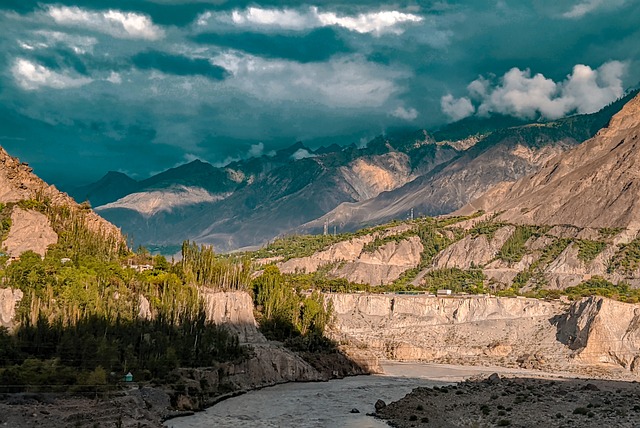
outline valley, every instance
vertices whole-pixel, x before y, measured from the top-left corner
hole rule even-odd
[[[595,114],[495,130],[486,121],[472,122],[480,134],[448,128],[442,135],[464,135],[460,141],[440,141],[424,132],[378,137],[364,147],[331,147],[311,153],[302,143],[268,156],[235,162],[222,169],[196,160],[140,182],[112,172],[97,184],[79,189],[103,204],[92,211],[90,202],[79,203],[36,177],[28,166],[2,151],[0,181],[3,260],[0,311],[3,366],[0,370],[3,418],[14,426],[101,426],[159,426],[168,418],[189,414],[246,391],[288,382],[319,381],[380,372],[380,362],[393,361],[488,367],[622,381],[636,381],[640,368],[637,304],[640,300],[640,230],[635,217],[636,143],[640,128],[640,96],[633,94]],[[185,237],[176,262],[140,246],[130,250],[131,238],[98,214],[139,233],[144,242],[175,247],[177,237]],[[258,248],[221,254],[207,243],[226,250],[265,243]],[[397,414],[381,410],[378,416],[404,420],[406,409]],[[85,401],[90,396],[112,399],[106,409],[96,410],[104,401]],[[291,160],[302,149],[311,156]],[[40,409],[36,417],[25,413],[30,408]],[[55,413],[45,408],[57,402]]]

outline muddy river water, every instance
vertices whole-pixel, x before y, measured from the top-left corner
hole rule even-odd
[[[388,403],[402,398],[415,387],[439,385],[455,382],[479,373],[492,374],[492,368],[477,367],[464,367],[429,364],[389,363],[383,365],[385,375],[359,376],[325,382],[303,383],[290,383],[262,389],[223,401],[204,411],[191,416],[169,420],[165,424],[168,428],[250,427],[254,428],[279,427],[325,427],[368,428],[389,427],[385,422],[365,414],[373,411],[376,400],[381,399]],[[351,409],[358,409],[360,413],[351,413]]]

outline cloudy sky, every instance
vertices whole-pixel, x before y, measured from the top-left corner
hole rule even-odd
[[[90,182],[110,170],[120,170],[138,178],[198,158],[217,164],[274,150],[301,140],[312,147],[337,142],[341,144],[360,143],[392,127],[434,128],[471,115],[507,114],[527,118],[556,118],[575,113],[596,111],[640,82],[640,2],[636,0],[588,0],[400,1],[385,3],[358,0],[305,3],[290,1],[251,2],[216,0],[65,0],[59,1],[1,0],[0,13],[0,145],[31,164],[42,177],[57,184]]]

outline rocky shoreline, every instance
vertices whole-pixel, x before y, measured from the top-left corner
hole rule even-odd
[[[598,427],[606,426],[625,427],[635,427],[640,416],[640,386],[637,382],[585,379],[555,379],[512,377],[501,377],[495,373],[484,379],[471,379],[454,384],[416,389],[402,399],[385,406],[377,405],[376,417],[386,420],[390,425],[398,428],[421,427],[498,427],[502,426],[517,427]]]

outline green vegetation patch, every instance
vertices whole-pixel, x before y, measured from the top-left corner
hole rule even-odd
[[[599,231],[600,236],[604,239],[608,239],[613,237],[621,233],[624,229],[625,228],[600,228]]]
[[[516,263],[522,260],[527,251],[524,244],[533,236],[539,237],[546,233],[547,228],[543,227],[518,225],[513,233],[504,244],[497,256],[500,259],[510,264]]]
[[[608,268],[608,272],[611,273],[618,271],[626,274],[630,274],[636,270],[637,270],[640,265],[640,238],[637,238],[627,244],[620,245],[616,253],[610,262]]]
[[[363,247],[363,252],[371,253],[380,248],[388,243],[393,242],[398,243],[413,236],[416,236],[416,232],[414,230],[410,230],[402,233],[394,234],[383,237],[377,237],[371,242],[370,242]]]
[[[569,287],[562,291],[563,294],[568,296],[570,299],[575,300],[594,295],[601,296],[630,303],[637,303],[640,299],[640,290],[631,288],[629,284],[625,282],[621,282],[614,284],[602,277],[598,276],[594,276],[574,287]]]
[[[477,294],[486,292],[484,285],[485,276],[481,269],[476,269],[464,270],[457,268],[445,268],[434,270],[427,273],[424,278],[425,282],[425,286],[431,292],[435,294],[438,289],[449,289],[456,293],[463,292]]]
[[[497,230],[507,225],[506,223],[501,222],[497,222],[492,219],[481,221],[474,225],[473,229],[470,229],[469,234],[474,238],[482,235],[486,236],[488,240],[492,240]]]
[[[607,243],[603,241],[583,240],[577,240],[573,242],[579,247],[578,257],[580,260],[587,264],[592,262],[596,257],[599,254],[607,247]]]
[[[225,257],[221,257],[215,254],[212,247],[204,245],[199,246],[195,243],[185,242],[182,247],[182,259],[180,263],[185,280],[188,284],[199,285],[212,288],[219,290],[247,290],[250,283],[251,269],[251,262],[248,256]]]
[[[252,283],[256,307],[259,312],[258,321],[262,332],[268,339],[282,341],[285,345],[296,351],[311,352],[334,351],[336,346],[331,342],[323,336],[325,326],[330,322],[332,315],[332,308],[330,304],[326,304],[322,295],[316,291],[308,292],[301,290],[291,280],[296,277],[281,274],[277,267],[272,265],[266,267],[262,274],[254,279]]]
[[[521,288],[525,286],[529,281],[533,280],[536,289],[540,289],[546,285],[546,281],[543,274],[543,269],[563,252],[572,241],[571,239],[563,238],[559,238],[554,240],[551,244],[544,248],[539,258],[529,266],[529,268],[517,274],[512,283],[512,287],[498,295],[509,295],[518,294]]]
[[[3,242],[7,237],[9,233],[11,226],[11,221],[12,205],[8,204],[0,203],[0,242]]]
[[[338,235],[294,235],[276,239],[260,250],[251,253],[252,257],[257,258],[281,257],[285,260],[293,258],[304,257],[309,256],[335,243],[339,242],[348,238],[346,234]]]

